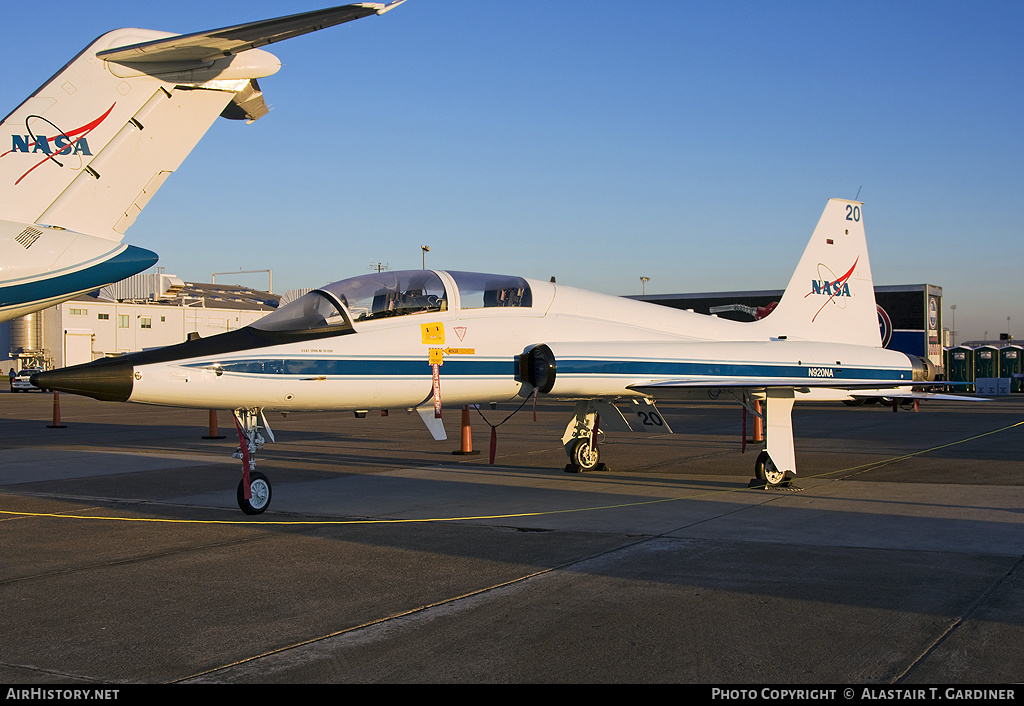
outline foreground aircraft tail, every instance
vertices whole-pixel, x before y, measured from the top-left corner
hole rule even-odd
[[[844,343],[881,347],[877,310],[863,224],[863,205],[859,202],[830,198],[798,265],[778,305],[772,313],[758,322],[772,338]]]
[[[25,223],[41,223],[118,241],[161,184],[180,164],[218,116],[253,121],[268,112],[256,79],[276,73],[281,63],[271,54],[255,47],[389,10],[398,2],[385,3],[360,3],[187,35],[137,29],[116,30],[102,35],[3,120],[0,132],[0,219]]]

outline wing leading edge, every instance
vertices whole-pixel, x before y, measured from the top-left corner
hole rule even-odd
[[[850,390],[865,390],[888,389],[876,380],[851,381],[845,380],[806,378],[774,378],[758,377],[736,378],[708,378],[649,381],[626,385],[627,389],[656,395],[672,389],[696,389],[719,388],[760,389],[769,387],[822,388]],[[894,382],[890,386],[895,389],[906,385],[906,381]]]

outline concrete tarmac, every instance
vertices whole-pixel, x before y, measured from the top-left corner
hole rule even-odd
[[[488,465],[489,428],[475,411],[472,416],[476,455],[458,456],[460,409],[444,410],[449,442],[433,442],[416,415],[293,414],[269,418],[276,437],[256,459],[274,486],[271,508],[263,515],[247,518],[235,506],[240,468],[231,418],[220,412],[221,440],[207,440],[207,413],[59,397],[63,428],[51,428],[52,394],[0,394],[0,620],[0,682],[20,684],[234,683],[451,683],[964,684],[1021,682],[1024,676],[1024,491],[1024,394],[985,402],[930,402],[915,411],[799,403],[794,414],[799,477],[791,490],[749,489],[757,447],[741,452],[741,413],[736,404],[660,405],[676,435],[608,434],[601,446],[607,472],[568,475],[559,439],[572,407],[529,404],[497,430],[496,463]],[[482,410],[496,424],[513,409]]]

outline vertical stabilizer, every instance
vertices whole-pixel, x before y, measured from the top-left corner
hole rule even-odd
[[[405,0],[363,2],[181,35],[146,29],[120,29],[106,33],[84,49],[0,123],[0,322],[29,313],[139,272],[156,262],[156,253],[117,244],[158,189],[180,165],[218,116],[252,122],[269,112],[256,80],[274,73],[281,67],[276,57],[258,47],[370,16],[384,14]]]
[[[281,66],[276,57],[258,47],[365,17],[385,13],[404,0],[388,2],[362,2],[184,35],[141,29],[117,29],[98,38],[6,118],[0,126],[0,219],[24,223],[42,223],[118,241],[162,183],[181,163],[218,116],[253,121],[268,112],[255,79],[274,74]]]
[[[220,114],[240,95],[251,94],[255,77],[271,74],[280,67],[275,57],[258,49],[245,55],[206,63],[173,61],[139,68],[100,59],[96,54],[112,46],[175,37],[169,33],[135,29],[113,31],[96,40],[5,119],[0,130],[0,217],[19,222],[49,224],[118,241],[168,175],[174,172]]]
[[[805,340],[857,344],[877,347],[881,345],[877,310],[864,230],[863,203],[832,198],[827,205],[776,310],[757,324],[765,327],[765,333],[772,337],[785,337],[790,340]]]

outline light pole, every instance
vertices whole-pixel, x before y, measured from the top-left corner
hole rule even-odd
[[[422,255],[422,269],[426,270],[425,269],[425,254],[430,251],[430,247],[427,245],[421,245]]]
[[[642,295],[645,295],[645,287],[646,283],[651,279],[649,277],[641,276],[640,278],[642,285]]]
[[[957,305],[953,304],[951,307],[951,343],[954,348],[956,344],[955,341],[956,334],[955,323],[955,313]]]

